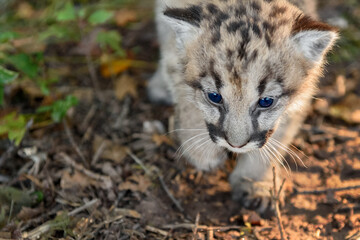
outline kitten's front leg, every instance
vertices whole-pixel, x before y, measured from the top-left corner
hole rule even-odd
[[[265,156],[261,155],[260,151],[255,151],[253,152],[241,155],[238,158],[236,167],[230,177],[230,182],[233,192],[233,199],[240,202],[245,208],[257,211],[260,214],[264,217],[270,217],[275,213],[271,199],[270,190],[273,186],[273,180],[272,165],[263,161]]]

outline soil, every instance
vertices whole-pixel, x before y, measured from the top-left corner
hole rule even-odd
[[[0,238],[16,239],[40,237],[41,226],[48,226],[51,221],[65,213],[68,220],[66,227],[58,227],[44,233],[43,238],[60,239],[280,239],[277,218],[262,219],[255,212],[245,209],[238,203],[232,200],[228,177],[236,163],[231,158],[219,169],[209,172],[198,172],[182,158],[178,159],[177,144],[172,133],[174,109],[170,106],[153,105],[146,97],[146,85],[154,70],[158,55],[158,48],[153,20],[146,20],[133,24],[131,28],[121,30],[124,38],[124,48],[131,52],[137,49],[133,59],[151,63],[141,67],[131,67],[114,78],[106,78],[101,75],[101,68],[95,67],[98,78],[98,88],[95,92],[85,61],[76,65],[60,62],[50,67],[75,69],[68,72],[56,89],[63,94],[71,93],[80,99],[80,105],[70,110],[64,123],[33,126],[28,132],[20,147],[10,151],[9,141],[2,139],[0,145],[0,153],[10,153],[0,171],[3,178],[1,186],[9,186],[26,191],[39,191],[43,193],[43,201],[38,205],[18,211],[16,219],[0,230]],[[360,127],[358,106],[360,102],[360,59],[355,59],[350,62],[330,63],[319,85],[319,90],[305,123],[293,143],[293,149],[303,163],[295,157],[286,156],[288,170],[278,169],[286,180],[284,190],[286,197],[281,213],[286,239],[360,239],[360,189],[334,189],[360,185]],[[13,102],[9,108],[24,112],[31,106],[37,105],[46,98],[36,98],[20,87],[10,97],[15,100],[21,95],[29,104]],[[48,55],[61,57],[66,55],[78,46],[68,45],[48,49]],[[125,82],[129,88],[116,87],[118,82]]]

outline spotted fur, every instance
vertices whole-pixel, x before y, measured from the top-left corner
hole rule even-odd
[[[198,131],[180,130],[177,136],[185,148],[184,155],[200,169],[210,169],[222,163],[228,151],[239,153],[238,165],[230,178],[234,191],[234,198],[242,201],[245,206],[254,205],[248,201],[257,201],[255,205],[260,213],[267,211],[270,203],[269,192],[257,188],[252,184],[244,184],[244,179],[251,179],[253,183],[260,182],[268,183],[270,179],[268,162],[275,160],[276,154],[269,152],[282,152],[284,147],[271,145],[276,141],[285,146],[290,142],[304,118],[306,110],[316,89],[317,80],[323,67],[324,57],[331,47],[337,37],[337,31],[333,27],[315,20],[314,6],[305,1],[290,1],[301,7],[310,6],[302,10],[285,0],[200,0],[192,1],[158,0],[156,11],[162,56],[159,69],[149,84],[149,93],[152,100],[176,103],[176,126],[181,129],[203,129],[203,134],[197,137]],[[270,109],[259,109],[258,100],[264,97],[273,97],[276,101]],[[222,104],[215,104],[208,100],[207,94],[213,92],[221,94],[223,99]],[[259,164],[258,159],[263,159],[267,163]],[[267,149],[267,156],[261,153]]]

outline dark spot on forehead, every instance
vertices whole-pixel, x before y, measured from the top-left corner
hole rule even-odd
[[[261,5],[260,7],[259,3],[255,2],[252,2],[251,5],[251,7],[257,11],[260,11],[261,9]]]
[[[186,82],[186,84],[194,89],[203,90],[203,88],[199,80],[195,79],[197,80],[194,80]]]
[[[236,17],[240,17],[244,15],[246,15],[246,8],[243,6],[239,6],[238,9],[237,7],[235,11]]]
[[[265,31],[269,32],[270,35],[274,35],[273,34],[275,30],[275,26],[271,24],[267,21],[264,21],[263,23],[263,27]]]
[[[209,65],[209,70],[211,75],[215,82],[216,87],[218,90],[222,88],[223,86],[223,85],[220,75],[215,69],[215,60],[213,59],[211,59]]]
[[[242,26],[246,23],[243,21],[234,21],[230,23],[229,23],[227,27],[227,31],[230,33],[234,33],[242,27],[240,26]]]
[[[234,53],[234,51],[230,49],[227,49],[226,52],[226,54],[229,61],[232,57]]]
[[[272,9],[269,15],[270,18],[273,18],[278,16],[279,15],[283,14],[287,11],[287,7],[283,6],[281,7],[277,5],[275,5]]]
[[[266,43],[269,49],[271,47],[272,43],[271,38],[267,32],[265,35],[265,37]]]
[[[253,23],[252,25],[252,29],[256,36],[257,35],[260,39],[262,37],[262,33],[259,27],[256,23]]]
[[[265,75],[264,79],[263,77],[259,84],[258,89],[259,96],[261,96],[264,92],[266,88],[267,83],[269,76],[268,74],[266,77]]]
[[[220,11],[220,9],[215,5],[211,3],[210,3],[206,6],[208,11],[212,14],[218,14]]]
[[[218,30],[215,30],[212,36],[212,37],[211,41],[213,45],[214,45],[220,41],[221,37],[220,30],[216,29]]]

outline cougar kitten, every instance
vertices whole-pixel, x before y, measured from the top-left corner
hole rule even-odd
[[[157,0],[156,16],[161,52],[160,66],[149,84],[148,92],[152,101],[176,105],[176,120],[177,136],[182,144],[181,149],[184,154],[198,169],[207,170],[215,167],[225,160],[228,150],[238,154],[238,163],[230,178],[234,199],[238,200],[247,208],[255,209],[263,215],[271,208],[269,189],[272,185],[271,165],[275,162],[282,163],[280,155],[288,151],[287,146],[295,135],[304,118],[311,99],[316,89],[318,78],[321,74],[325,56],[332,46],[337,37],[337,31],[332,27],[316,20],[314,1],[256,0]]]

